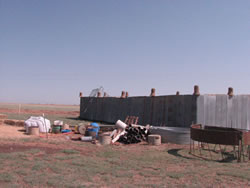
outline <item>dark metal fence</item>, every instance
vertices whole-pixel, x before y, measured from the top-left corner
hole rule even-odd
[[[180,95],[178,96],[174,95],[172,96],[141,97],[116,98],[112,97],[99,98],[87,97],[81,97],[81,104],[80,117],[83,119],[95,121],[101,121],[110,123],[114,123],[119,119],[124,121],[127,116],[136,116],[140,118],[138,123],[143,125],[150,124],[156,126],[188,127],[190,127],[191,123],[196,120],[196,96],[190,95]]]
[[[126,116],[136,116],[140,118],[138,123],[143,125],[148,124],[156,126],[185,127],[189,127],[192,123],[198,123],[198,124],[232,128],[250,130],[250,95],[238,95],[234,96],[222,95],[202,95],[198,96],[192,95],[173,95],[169,96],[141,97],[116,98],[112,97],[81,97],[81,103],[80,118],[93,121],[99,121],[111,123],[115,123],[119,119],[125,121]]]

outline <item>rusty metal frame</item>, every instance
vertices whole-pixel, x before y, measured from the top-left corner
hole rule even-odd
[[[133,124],[137,125],[139,117],[135,116],[127,116],[125,120],[125,124],[129,125]]]
[[[248,156],[249,161],[250,159],[250,131],[234,129],[232,128],[227,128],[212,126],[204,126],[204,129],[201,124],[195,124],[191,126],[190,137],[191,137],[190,142],[190,154],[195,154],[195,150],[194,143],[196,140],[198,143],[198,147],[200,155],[200,158],[202,155],[201,150],[203,149],[204,143],[206,143],[210,154],[210,158],[212,159],[211,151],[209,147],[209,144],[213,144],[218,145],[221,153],[222,159],[224,159],[223,153],[221,147],[221,145],[225,145],[224,151],[225,150],[227,145],[236,146],[238,147],[238,153],[237,158],[239,163],[240,162],[243,155],[243,161],[245,161],[244,146],[248,146],[248,148],[246,152]]]

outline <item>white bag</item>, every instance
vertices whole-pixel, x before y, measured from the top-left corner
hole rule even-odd
[[[35,127],[39,127],[39,131],[43,133],[48,132],[49,132],[49,130],[51,127],[50,120],[46,119],[45,119],[41,116],[38,117],[32,116],[27,120],[25,121],[25,125],[26,133],[28,133],[28,127],[35,126]]]

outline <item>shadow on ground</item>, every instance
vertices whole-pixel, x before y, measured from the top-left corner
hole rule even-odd
[[[182,158],[184,159],[188,159],[195,160],[193,159],[198,158],[202,160],[209,161],[213,161],[223,163],[229,163],[234,161],[237,160],[237,159],[233,153],[229,152],[224,152],[222,153],[223,155],[223,159],[219,160],[209,158],[211,157],[206,157],[194,154],[190,154],[190,156],[193,156],[193,157],[188,157],[181,154],[180,153],[181,150],[184,150],[182,149],[169,149],[171,150],[166,151],[170,154],[176,157]],[[220,155],[222,154],[220,152],[210,151],[217,154],[215,155]],[[194,157],[195,157],[196,158],[192,158]]]
[[[193,158],[181,155],[180,153],[179,155],[179,151],[184,150],[182,149],[171,149],[167,151],[168,153],[176,157],[178,157],[186,159],[195,159]]]

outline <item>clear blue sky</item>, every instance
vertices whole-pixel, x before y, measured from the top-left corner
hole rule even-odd
[[[229,86],[234,88],[236,94],[250,93],[250,1],[246,0],[237,1],[225,0],[195,0],[165,0],[161,1],[145,0],[72,0],[0,0],[0,102],[46,103],[79,104],[79,92],[82,91],[84,95],[89,95],[92,89],[103,86],[108,93],[113,96],[119,96],[122,90],[128,91],[131,96],[140,95],[149,95],[151,87],[156,88],[157,95],[165,95],[174,94],[178,90],[182,94],[189,94],[193,92],[193,86],[198,83],[201,93],[226,93]]]

